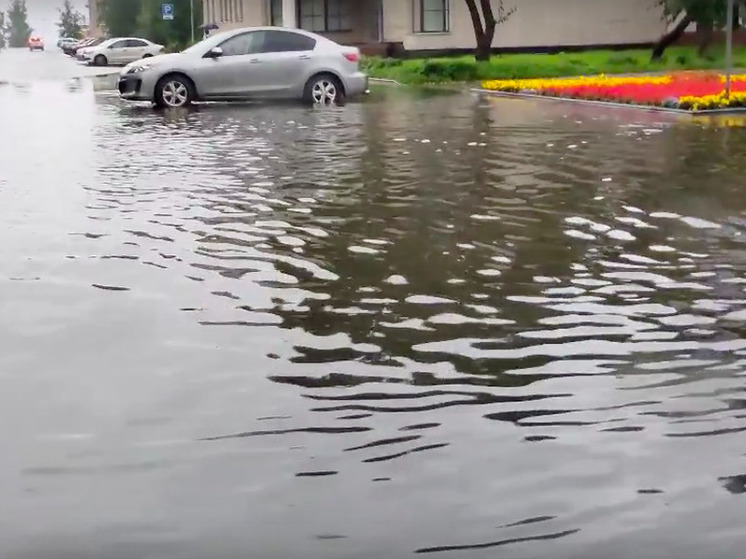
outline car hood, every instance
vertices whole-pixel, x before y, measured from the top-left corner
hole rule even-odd
[[[189,56],[182,53],[169,53],[165,54],[162,54],[149,57],[145,59],[141,59],[128,64],[122,68],[121,74],[123,75],[129,72],[129,70],[143,64],[156,65],[168,68],[173,68],[179,65],[181,61],[183,61]]]
[[[128,65],[129,66],[135,66],[144,62],[146,62],[149,64],[159,64],[157,65],[165,64],[174,63],[183,58],[184,55],[181,53],[167,53],[149,57],[144,60],[139,60]]]

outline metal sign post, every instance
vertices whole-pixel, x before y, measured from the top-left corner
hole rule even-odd
[[[726,98],[730,98],[731,86],[732,62],[733,25],[734,26],[733,18],[734,12],[734,0],[728,0],[727,5],[726,32],[726,58],[725,62],[726,68],[725,90]]]
[[[170,4],[164,3],[161,8],[162,19],[169,21],[174,19],[174,5]]]
[[[195,31],[194,8],[194,0],[190,0],[190,12],[191,34],[191,41],[193,45],[195,42]]]

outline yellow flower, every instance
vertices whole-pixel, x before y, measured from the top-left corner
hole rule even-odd
[[[667,84],[677,80],[695,79],[693,80],[711,79],[725,81],[725,76],[708,72],[682,72],[684,73],[653,76],[607,76],[603,74],[592,76],[587,76],[564,78],[547,78],[504,80],[488,80],[482,84],[484,89],[493,91],[514,92],[528,91],[543,94],[581,87],[611,87],[625,85]],[[683,96],[674,101],[679,108],[696,111],[733,107],[746,107],[746,92],[733,92],[729,95],[723,90],[716,94],[701,96]],[[732,82],[746,82],[746,74],[731,75]]]
[[[484,89],[496,91],[512,91],[574,88],[582,86],[605,86],[609,87],[632,84],[663,84],[670,83],[672,79],[671,75],[653,76],[610,76],[602,75],[565,78],[544,78],[509,80],[486,80],[482,85]]]

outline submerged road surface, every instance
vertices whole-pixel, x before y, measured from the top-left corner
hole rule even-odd
[[[0,331],[0,554],[4,559],[35,558],[289,559],[438,557],[501,558],[734,558],[746,545],[745,366],[746,277],[746,130],[739,121],[724,123],[531,101],[385,92],[339,109],[312,110],[297,106],[205,106],[179,113],[122,103],[106,83],[78,77],[91,72],[56,53],[0,52]]]

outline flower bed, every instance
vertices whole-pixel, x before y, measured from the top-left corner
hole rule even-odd
[[[492,91],[533,94],[556,97],[613,102],[683,109],[695,112],[705,110],[740,107],[746,107],[746,75],[735,75],[731,77],[731,94],[726,96],[724,89],[725,77],[717,73],[685,73],[654,76],[608,76],[604,75],[572,78],[561,78],[514,80],[497,80],[487,81],[482,84],[483,89]]]

